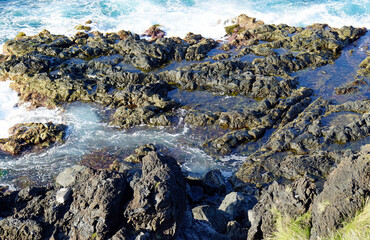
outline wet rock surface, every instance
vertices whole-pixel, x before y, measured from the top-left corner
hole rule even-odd
[[[300,176],[307,174],[316,179],[327,176],[331,169],[338,161],[338,156],[333,152],[326,152],[325,148],[334,144],[342,143],[342,144],[368,137],[370,133],[369,116],[369,100],[352,102],[348,102],[341,105],[332,105],[327,101],[319,98],[313,102],[301,113],[292,121],[275,131],[266,143],[257,151],[249,156],[236,175],[241,179],[247,182],[262,184],[268,183],[277,177],[283,177],[287,179],[293,180]],[[344,120],[346,116],[351,116],[348,111],[358,113],[355,119]],[[342,115],[337,115],[340,113],[345,113]]]
[[[310,86],[303,83],[296,73],[307,71],[336,63],[342,52],[366,34],[367,29],[350,27],[332,28],[325,24],[314,24],[304,28],[269,24],[241,14],[227,30],[228,42],[223,44],[191,32],[183,39],[175,37],[167,38],[159,26],[153,26],[144,33],[150,40],[141,39],[139,35],[123,30],[116,33],[79,32],[73,37],[52,34],[45,30],[33,37],[22,34],[4,44],[4,55],[0,55],[0,80],[12,80],[11,87],[19,93],[21,102],[30,102],[32,107],[56,108],[75,101],[97,103],[107,110],[110,124],[120,129],[131,130],[143,126],[172,128],[186,125],[190,134],[200,139],[201,149],[218,160],[224,155],[241,154],[244,163],[229,177],[225,178],[222,171],[214,169],[198,177],[191,177],[176,163],[184,160],[165,155],[157,145],[147,144],[123,155],[109,155],[109,150],[101,150],[85,155],[81,163],[90,167],[75,166],[62,172],[51,186],[13,191],[0,190],[0,236],[5,239],[14,236],[20,239],[197,239],[264,239],[274,235],[277,219],[286,216],[293,219],[311,213],[307,224],[312,240],[327,236],[341,227],[342,222],[353,217],[353,213],[361,209],[363,200],[369,196],[369,166],[370,100],[361,96],[368,96],[369,56],[358,62],[354,82],[331,89],[335,95],[355,96],[340,104],[321,96]],[[2,150],[15,154],[31,148],[42,148],[63,140],[65,126],[48,124],[40,125],[18,125],[14,131],[20,136],[0,140]],[[183,95],[211,95],[214,97],[188,100],[176,96],[172,91],[183,91]],[[235,102],[237,97],[246,100],[239,104],[226,104],[228,98]],[[49,133],[33,130],[27,133],[28,129],[42,128],[46,125]],[[219,97],[225,102],[215,104],[207,100]]]
[[[0,149],[5,152],[14,155],[20,154],[25,151],[30,150],[39,150],[50,147],[54,143],[63,143],[66,132],[67,126],[62,124],[54,124],[49,122],[47,123],[38,123],[18,124],[9,129],[10,137],[6,138],[0,139]]]

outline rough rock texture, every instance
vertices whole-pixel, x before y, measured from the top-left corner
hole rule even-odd
[[[237,220],[241,222],[245,222],[248,218],[248,211],[251,210],[256,203],[256,199],[255,198],[250,196],[246,196],[241,193],[237,192],[232,192],[226,195],[218,209],[223,211],[229,214],[233,217],[233,219]]]
[[[34,221],[30,220],[20,220],[11,218],[9,219],[1,219],[0,222],[0,235],[2,239],[20,239],[31,240],[42,239],[42,227]]]
[[[181,60],[185,55],[177,52],[183,52],[184,44],[177,44],[173,39],[160,39],[153,43],[138,39],[138,36],[127,32],[120,32],[116,34],[109,34],[105,35],[95,32],[90,35],[79,33],[71,39],[64,36],[54,35],[44,31],[37,35],[8,41],[4,46],[4,51],[15,56],[9,57],[8,61],[4,62],[0,68],[0,78],[5,79],[9,78],[16,81],[11,86],[20,93],[21,101],[30,101],[34,107],[43,106],[52,108],[66,102],[80,101],[95,102],[120,110],[114,115],[112,120],[113,124],[127,128],[140,124],[167,125],[169,120],[159,118],[165,113],[175,108],[176,104],[165,96],[171,87],[152,76],[123,70],[127,63],[139,68],[148,70],[158,67],[170,60],[176,55]]]
[[[102,238],[115,230],[123,219],[122,213],[116,210],[123,207],[131,195],[131,192],[125,179],[122,175],[116,174],[112,174],[105,172],[92,172],[92,170],[85,168],[81,175],[77,175],[78,179],[76,184],[73,185],[72,190],[72,202],[69,211],[66,212],[64,216],[68,223],[78,227],[76,229],[71,227],[68,236],[72,238],[88,238],[95,234]]]
[[[251,223],[251,227],[248,232],[248,239],[265,239],[270,236],[275,230],[276,212],[287,216],[293,218],[300,216],[307,212],[311,207],[313,200],[316,195],[316,186],[306,178],[301,178],[289,185],[281,185],[276,182],[269,186],[266,192],[263,193],[258,203],[254,207],[252,211],[249,215],[249,220]]]
[[[326,24],[314,24],[305,28],[263,23],[245,15],[240,15],[227,30],[229,41],[216,50],[218,42],[193,33],[187,34],[185,38],[164,38],[158,26],[154,26],[145,33],[151,40],[142,39],[136,34],[123,30],[116,33],[80,32],[71,37],[52,34],[45,30],[33,37],[22,34],[4,44],[4,55],[0,55],[0,80],[13,80],[11,87],[19,93],[21,102],[30,102],[33,107],[45,106],[51,108],[76,101],[97,103],[108,110],[111,125],[126,129],[138,126],[188,126],[187,133],[203,142],[202,149],[219,159],[222,154],[241,153],[246,159],[235,175],[225,180],[219,170],[210,170],[202,178],[184,177],[175,159],[158,154],[156,146],[150,144],[139,147],[133,154],[125,159],[112,156],[109,163],[111,171],[98,171],[83,167],[70,168],[58,176],[54,187],[32,188],[18,192],[0,191],[0,237],[16,236],[21,239],[157,239],[258,239],[267,238],[274,232],[277,215],[294,219],[312,210],[313,239],[324,236],[337,229],[343,219],[350,217],[361,207],[361,200],[368,195],[368,149],[359,153],[342,150],[346,148],[356,149],[370,137],[370,101],[363,99],[337,104],[317,95],[313,89],[301,87],[297,72],[335,63],[341,52],[366,33],[366,29],[350,27],[332,28]],[[337,94],[355,93],[352,99],[358,99],[357,94],[366,93],[369,59],[365,58],[361,64],[353,83],[337,90]],[[206,97],[187,99],[191,94],[193,90],[196,96],[217,94],[209,99],[222,97],[226,104],[215,104]],[[84,162],[103,161],[103,151],[83,156]],[[327,179],[322,192],[316,197],[315,183],[319,192]],[[227,105],[228,98],[235,102]],[[239,99],[243,99],[243,103],[235,103]]]
[[[226,94],[238,94],[261,99],[270,96],[287,96],[296,85],[295,80],[286,80],[279,82],[274,76],[265,75],[261,72],[257,71],[255,66],[248,62],[242,62],[238,60],[224,60],[226,61],[195,63],[190,65],[176,70],[166,71],[159,74],[159,77],[165,81],[177,84],[182,88],[189,90],[208,90],[214,92],[218,92]]]
[[[329,175],[325,183],[323,191],[315,198],[312,210],[312,232],[311,239],[316,239],[319,237],[326,237],[339,228],[343,222],[354,217],[355,213],[363,206],[365,200],[370,193],[370,145],[368,144],[362,147],[361,151],[357,154],[351,154],[343,159],[336,169]]]
[[[60,173],[57,177],[55,187],[32,188],[24,189],[19,192],[3,192],[0,199],[1,207],[0,238],[6,238],[10,236],[17,236],[21,239],[43,239],[51,237],[57,239],[105,239],[113,236],[119,240],[124,236],[131,238],[135,236],[131,228],[149,233],[149,239],[156,237],[171,239],[177,234],[182,225],[182,221],[187,207],[186,198],[185,181],[181,170],[175,159],[161,156],[156,151],[149,151],[143,159],[141,178],[136,180],[131,178],[133,190],[125,179],[131,176],[126,172],[120,173],[113,171],[99,171],[83,166],[75,166]]]
[[[181,225],[185,210],[186,193],[185,188],[185,182],[180,168],[175,159],[168,157],[164,157],[155,152],[150,152],[143,160],[142,175],[139,181],[134,185],[134,194],[133,198],[129,203],[125,211],[125,215],[131,225],[137,230],[150,231],[159,237],[163,237],[167,239],[171,239],[177,234],[178,230]]]
[[[6,138],[0,139],[0,149],[5,152],[15,155],[17,155],[27,150],[37,150],[50,147],[52,144],[57,142],[62,143],[64,142],[65,133],[67,126],[62,124],[54,124],[50,122],[46,123],[36,123],[18,124],[9,129],[10,137]]]
[[[60,189],[46,188],[32,188],[24,189],[19,192],[15,192],[8,196],[8,203],[13,212],[9,212],[0,222],[0,237],[15,236],[19,236],[19,239],[47,239],[52,237],[56,239],[89,239],[94,236],[100,239],[106,238],[116,231],[123,221],[123,211],[117,211],[117,209],[123,209],[131,196],[132,192],[123,174],[95,171],[86,167],[76,167],[66,170],[59,175],[56,182],[64,187]]]
[[[304,29],[283,25],[269,25],[245,15],[240,15],[235,21],[236,25],[233,29],[232,45],[249,45],[240,49],[236,55],[218,54],[216,58],[211,51],[219,44],[214,40],[205,38],[198,34],[188,33],[184,39],[176,38],[162,38],[162,33],[155,24],[146,34],[153,37],[152,41],[143,40],[136,34],[122,30],[116,33],[80,32],[70,38],[60,35],[54,35],[45,30],[34,36],[27,36],[23,34],[4,43],[4,52],[9,55],[1,61],[0,78],[14,80],[12,87],[20,93],[21,101],[31,102],[34,107],[45,106],[52,108],[66,102],[81,101],[98,103],[112,109],[111,124],[126,129],[140,125],[169,126],[179,117],[175,110],[181,105],[168,97],[168,92],[176,87],[188,90],[208,91],[225,94],[246,96],[256,100],[262,100],[258,109],[248,109],[244,112],[233,112],[209,113],[190,111],[186,118],[186,122],[194,126],[216,125],[232,130],[221,136],[209,137],[203,145],[212,154],[229,154],[237,147],[259,139],[270,129],[281,122],[285,123],[291,121],[308,106],[311,100],[312,90],[305,88],[297,89],[298,80],[288,75],[306,68],[326,65],[336,59],[343,48],[366,33],[365,29],[349,27],[334,29],[322,24],[315,24]],[[214,57],[212,61],[179,64],[179,68],[167,67],[175,61],[198,61]],[[248,55],[254,55],[248,62],[242,58]],[[366,60],[361,66],[366,69]],[[232,56],[233,59],[223,60]]]
[[[141,163],[144,157],[149,154],[149,152],[158,150],[157,149],[156,146],[152,144],[146,144],[144,145],[139,147],[135,149],[134,154],[131,155],[124,159],[124,161],[135,163]]]
[[[204,175],[202,178],[203,187],[204,191],[205,192],[209,194],[216,193],[222,194],[225,193],[226,188],[226,184],[221,172],[219,169],[215,169],[217,170],[213,170],[206,173]]]
[[[227,213],[223,211],[219,210],[215,207],[210,206],[206,205],[201,205],[203,206],[199,206],[192,209],[192,214],[193,212],[194,219],[208,221],[218,232],[222,233],[226,233],[227,227],[227,223],[232,220],[232,216]]]
[[[370,135],[369,106],[369,100],[362,100],[349,102],[339,105],[331,105],[328,101],[318,98],[307,107],[293,120],[286,124],[282,124],[272,135],[266,143],[257,151],[249,156],[245,162],[238,171],[236,176],[246,182],[257,183],[262,184],[271,182],[275,178],[280,176],[291,180],[296,179],[307,174],[311,177],[318,179],[326,177],[331,170],[335,167],[340,158],[337,153],[324,151],[323,148],[336,143],[345,143],[366,138]]]

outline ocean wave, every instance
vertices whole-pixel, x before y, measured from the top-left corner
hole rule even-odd
[[[275,24],[284,23],[296,26],[305,26],[316,22],[327,23],[335,28],[347,25],[370,28],[370,17],[368,0],[346,1],[331,0],[327,1],[316,1],[266,0],[262,1],[250,0],[246,1],[236,0],[226,1],[174,0],[148,0],[136,1],[128,0],[90,1],[84,0],[72,1],[50,0],[37,1],[23,0],[0,1],[0,12],[3,17],[0,20],[0,44],[22,31],[29,35],[35,34],[43,29],[47,29],[54,33],[71,35],[75,33],[73,27],[88,20],[94,21],[93,28],[102,31],[117,31],[122,29],[142,33],[153,24],[160,24],[169,36],[178,36],[183,37],[189,32],[200,33],[206,37],[221,38],[224,34],[224,22],[243,13],[257,18],[266,22]]]

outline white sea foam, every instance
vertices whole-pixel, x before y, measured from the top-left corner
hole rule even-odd
[[[240,0],[222,1],[202,1],[198,0],[190,1],[169,0],[165,1],[151,1],[147,0],[137,1],[126,0],[94,1],[81,0],[77,1],[66,1],[56,0],[51,2],[41,1],[35,1],[28,8],[21,4],[23,0],[18,0],[19,4],[6,5],[5,17],[0,20],[0,43],[8,38],[14,37],[20,30],[29,35],[35,34],[43,29],[47,29],[53,33],[71,35],[75,33],[74,26],[81,24],[88,20],[93,20],[92,28],[105,32],[116,31],[123,29],[140,34],[154,24],[160,24],[169,36],[178,36],[183,37],[189,32],[199,33],[207,37],[219,39],[225,35],[224,23],[242,13],[255,17],[266,22],[275,24],[284,23],[296,26],[306,26],[316,22],[327,23],[335,28],[347,25],[370,28],[370,14],[367,0],[350,1],[314,1],[310,2],[302,1],[291,2],[287,1],[276,2],[268,0],[258,2],[251,0],[244,1]]]
[[[54,110],[50,110],[45,108],[38,108],[31,111],[27,110],[27,104],[19,106],[17,104],[19,99],[17,93],[9,88],[10,80],[5,82],[0,82],[0,138],[5,138],[9,136],[8,129],[14,125],[19,123],[38,122],[46,122],[51,121],[55,123],[62,123],[62,116],[58,113],[58,109]]]

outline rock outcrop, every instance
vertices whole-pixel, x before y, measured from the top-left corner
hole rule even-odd
[[[315,69],[332,63],[354,42],[366,33],[367,29],[350,27],[332,28],[325,24],[314,24],[306,28],[269,24],[241,14],[227,30],[229,42],[216,49],[218,42],[193,33],[188,33],[184,39],[173,37],[169,38],[155,25],[144,33],[152,40],[141,39],[139,35],[126,31],[104,34],[84,28],[74,36],[55,35],[45,30],[34,36],[22,34],[4,44],[4,55],[0,55],[0,80],[13,80],[11,87],[19,93],[20,102],[30,102],[32,107],[56,108],[75,101],[97,103],[106,109],[110,124],[120,129],[148,126],[186,126],[192,136],[200,140],[201,149],[218,159],[223,155],[238,153],[246,159],[230,178],[225,178],[220,169],[211,169],[201,177],[185,173],[173,157],[163,155],[158,145],[146,144],[121,157],[108,155],[110,149],[101,149],[84,156],[81,163],[95,168],[77,165],[62,172],[50,186],[25,188],[19,191],[10,191],[0,188],[0,239],[177,239],[185,240],[210,239],[265,239],[275,236],[279,221],[284,218],[294,220],[305,216],[304,226],[312,239],[324,238],[340,228],[343,220],[352,218],[369,194],[369,145],[365,145],[370,137],[370,100],[353,97],[350,101],[338,104],[324,96],[317,96],[314,88],[302,87],[299,71]],[[34,123],[14,126],[12,137],[0,140],[0,149],[15,155],[27,150],[41,149],[64,140],[66,126]],[[354,83],[332,90],[338,94],[366,92],[369,63],[368,56],[361,62]],[[188,101],[176,96],[176,92],[188,93],[228,95],[222,99],[234,98],[232,104],[219,104],[199,103],[197,99]],[[109,160],[102,164],[105,153]],[[236,103],[238,98],[244,99],[242,104]],[[102,162],[92,166],[93,161]]]
[[[9,153],[13,155],[17,155],[27,150],[39,150],[50,147],[53,143],[63,143],[66,132],[67,126],[62,124],[54,124],[50,122],[46,123],[37,123],[17,124],[10,129],[9,128],[10,137],[6,138],[0,139],[0,149],[5,152]]]
[[[342,160],[336,169],[331,172],[326,181],[322,192],[314,200],[312,211],[312,224],[311,239],[316,239],[319,237],[327,237],[341,227],[343,222],[347,221],[353,218],[358,210],[362,208],[365,201],[370,194],[370,144],[363,146],[360,152],[356,154],[350,153]]]
[[[134,188],[133,198],[129,203],[125,211],[125,215],[131,225],[138,231],[148,231],[152,232],[157,236],[162,238],[171,239],[177,234],[181,226],[185,210],[185,181],[180,168],[175,159],[168,157],[163,157],[153,151],[143,158],[142,174],[140,179],[135,183]]]
[[[276,182],[269,186],[266,192],[263,193],[260,200],[254,207],[249,216],[249,220],[251,223],[251,227],[248,232],[248,239],[265,239],[272,236],[275,230],[275,224],[278,213],[281,214],[285,217],[296,218],[304,214],[310,209],[315,196],[316,196],[316,187],[309,179],[301,178],[289,185],[281,185]]]

